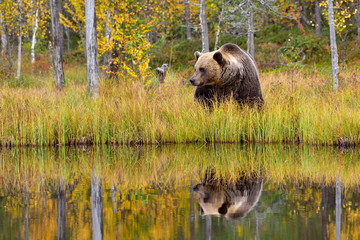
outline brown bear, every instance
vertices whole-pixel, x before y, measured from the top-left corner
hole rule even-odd
[[[227,43],[220,48],[219,50],[207,53],[194,52],[197,60],[195,67],[195,72],[191,78],[190,83],[195,86],[197,86],[195,93],[195,99],[211,108],[214,101],[220,102],[231,97],[232,97],[242,106],[245,102],[251,106],[257,104],[260,108],[263,102],[263,101],[259,78],[259,72],[256,64],[253,58],[245,51],[236,45],[231,43]]]
[[[257,177],[256,174],[251,174],[247,176],[240,176],[235,182],[227,183],[224,179],[215,177],[213,172],[210,172],[210,178],[208,172],[205,176],[205,179],[202,183],[195,186],[193,190],[198,194],[201,215],[208,215],[223,216],[229,219],[242,219],[251,211],[258,202],[260,198],[262,190],[262,184],[263,182],[261,177]]]

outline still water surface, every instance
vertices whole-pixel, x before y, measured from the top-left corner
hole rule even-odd
[[[341,151],[335,149],[315,148],[292,146],[245,146],[231,145],[212,146],[176,146],[140,148],[50,149],[24,149],[0,150],[0,239],[221,239],[360,239],[359,178],[360,159],[357,150]]]

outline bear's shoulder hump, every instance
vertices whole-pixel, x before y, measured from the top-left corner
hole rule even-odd
[[[219,50],[223,52],[231,53],[235,54],[236,53],[241,53],[241,51],[240,46],[239,48],[236,44],[230,43],[226,43],[228,44],[224,44]]]

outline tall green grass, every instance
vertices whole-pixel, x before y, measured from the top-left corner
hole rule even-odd
[[[149,144],[198,142],[215,143],[255,142],[260,143],[301,143],[321,145],[348,145],[360,143],[360,98],[359,69],[349,66],[341,76],[340,91],[332,92],[330,75],[323,74],[314,68],[265,72],[260,75],[265,104],[261,111],[249,108],[239,108],[236,103],[230,101],[219,105],[211,113],[195,102],[193,95],[195,88],[181,83],[190,76],[191,70],[183,72],[170,72],[167,78],[168,82],[160,88],[129,79],[120,79],[116,81],[101,81],[99,98],[95,100],[86,96],[87,89],[84,68],[69,69],[66,89],[60,92],[55,90],[51,76],[39,79],[44,84],[24,88],[14,87],[4,84],[0,89],[0,145],[7,146],[78,145],[83,144]]]

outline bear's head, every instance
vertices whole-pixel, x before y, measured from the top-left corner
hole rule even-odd
[[[224,66],[226,61],[224,59],[223,54],[219,51],[201,54],[198,50],[195,54],[197,61],[194,67],[195,72],[189,81],[192,85],[197,86],[201,86],[218,84],[221,77],[222,70]]]
[[[193,189],[198,196],[201,213],[201,215],[210,215],[223,216],[229,219],[240,219],[244,217],[252,210],[259,200],[262,192],[262,182],[261,178],[255,177],[246,177],[240,176],[238,180],[234,183],[226,183],[226,181],[222,179],[217,179],[212,176],[209,177],[205,176],[206,182],[196,185]]]
[[[223,190],[211,185],[201,184],[199,184],[194,187],[194,191],[197,193],[199,200],[201,215],[215,215],[219,216],[226,213],[227,204],[226,203],[226,198]]]

